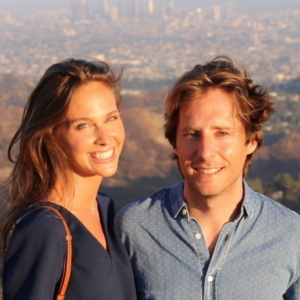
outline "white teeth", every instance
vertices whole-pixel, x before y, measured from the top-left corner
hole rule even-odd
[[[205,174],[211,174],[219,172],[221,169],[222,168],[219,168],[215,169],[195,169],[199,172]]]
[[[96,159],[106,159],[112,156],[114,151],[113,150],[112,148],[111,150],[110,150],[106,152],[99,152],[91,153],[91,157],[95,158]]]

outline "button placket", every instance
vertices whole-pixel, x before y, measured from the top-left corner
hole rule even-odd
[[[199,233],[195,233],[194,237],[199,240],[200,239],[202,238],[202,235]]]

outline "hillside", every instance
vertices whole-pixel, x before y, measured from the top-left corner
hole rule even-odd
[[[278,86],[273,86],[272,89],[276,91],[281,91],[294,94],[298,94],[299,96],[300,86],[300,77],[297,78],[289,81],[283,84],[277,85]]]
[[[249,178],[258,176],[266,183],[271,181],[275,174],[280,173],[288,173],[294,176],[300,174],[300,133],[291,132],[286,134],[283,136],[278,138],[278,140],[272,144],[267,146],[263,146],[256,154],[248,175]]]
[[[23,109],[26,99],[33,87],[32,83],[25,80],[19,76],[8,74],[0,74],[0,88],[1,92],[0,97],[0,109],[1,113],[0,126],[0,178],[7,176],[11,168],[11,164],[7,161],[6,157],[6,153],[8,145],[11,139],[19,124],[22,115]]]
[[[34,84],[25,80],[21,77],[17,75],[9,74],[0,74],[0,88],[1,92],[0,99],[0,107],[6,106],[23,107],[26,102],[27,97],[34,86]]]
[[[115,200],[117,209],[129,202],[148,195],[160,188],[172,185],[181,179],[175,162],[170,159],[171,148],[163,135],[163,100],[167,90],[160,87],[157,91],[154,84],[148,91],[133,94],[125,94],[122,115],[126,131],[126,139],[117,174],[113,177],[105,179],[100,191],[110,194]],[[278,112],[270,122],[274,131],[267,131],[264,145],[255,156],[247,178],[257,183],[257,179],[262,182],[260,186],[267,192],[277,174],[287,173],[295,179],[300,173],[300,131],[297,127],[299,122],[293,121],[288,129],[281,124],[289,123],[288,120],[297,120],[298,116],[294,117],[294,111],[298,112],[300,104],[294,101],[290,102],[287,100],[276,103]],[[8,144],[20,121],[25,100],[29,94],[33,85],[20,77],[11,75],[0,75],[0,86],[3,92],[0,96],[0,108],[2,112],[0,122],[0,177],[2,178],[8,175],[11,165],[6,158],[6,152]]]

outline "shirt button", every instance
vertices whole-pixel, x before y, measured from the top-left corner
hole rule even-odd
[[[208,281],[209,283],[213,282],[214,279],[213,276],[209,275],[211,276],[208,276]]]
[[[200,233],[196,233],[195,236],[196,239],[201,239],[201,237],[202,237]]]
[[[187,210],[185,209],[182,210],[182,214],[183,216],[187,215]]]

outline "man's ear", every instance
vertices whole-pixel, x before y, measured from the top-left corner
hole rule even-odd
[[[257,148],[257,142],[256,140],[252,140],[246,145],[247,149],[247,155],[254,153]]]

